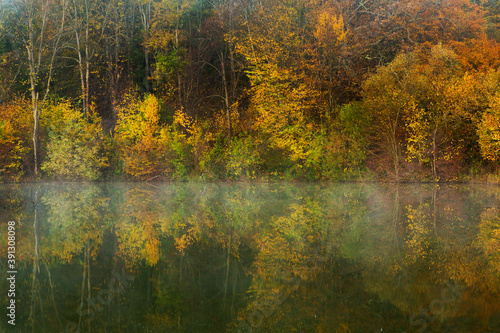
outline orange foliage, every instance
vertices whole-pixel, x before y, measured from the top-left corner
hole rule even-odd
[[[23,98],[15,98],[11,101],[0,105],[0,177],[5,175],[15,177],[20,177],[24,172],[29,161],[30,152],[32,148],[31,137],[32,126],[33,120],[31,115],[29,102]]]
[[[496,41],[484,39],[471,39],[463,42],[457,41],[450,42],[450,45],[458,55],[462,66],[467,71],[472,71],[485,72],[489,70],[500,66],[500,43]]]

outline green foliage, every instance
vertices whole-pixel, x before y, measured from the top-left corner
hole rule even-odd
[[[178,122],[179,118],[179,112],[175,115],[176,120],[172,128],[166,127],[162,130],[162,136],[166,145],[168,162],[167,167],[165,171],[167,176],[172,179],[179,180],[186,180],[188,176],[194,168],[194,163],[192,151],[192,145],[188,140],[183,128]]]
[[[360,103],[350,103],[339,109],[339,124],[340,130],[335,128],[331,130],[328,140],[325,145],[326,149],[325,160],[323,164],[323,173],[326,178],[338,180],[347,180],[360,179],[365,170],[365,161],[368,142],[367,137],[367,132],[369,121],[369,114],[367,114]]]
[[[176,75],[181,72],[182,68],[186,65],[180,58],[179,50],[173,49],[167,52],[163,53],[157,53],[155,57],[155,66],[153,76],[155,84],[156,89],[167,97],[171,97],[175,93],[176,81]]]
[[[101,129],[101,120],[94,112],[90,112],[88,119],[85,119],[82,113],[74,108],[70,103],[62,101],[62,102],[52,104],[44,108],[42,123],[48,137],[46,158],[41,167],[43,171],[47,172],[50,176],[61,179],[73,179],[95,180],[101,177],[101,170],[108,165],[108,158],[104,150],[104,143],[105,139]]]
[[[255,179],[259,171],[259,165],[261,162],[261,158],[259,154],[258,148],[255,144],[255,142],[252,137],[248,136],[234,138],[226,151],[227,165],[227,176],[233,179],[239,179],[243,177],[247,179]]]

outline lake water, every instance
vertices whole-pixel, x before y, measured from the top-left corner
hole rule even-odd
[[[15,277],[15,295],[8,296],[12,281],[2,277],[0,300],[2,311],[0,331],[29,332],[416,332],[500,332],[500,187],[481,185],[284,184],[145,184],[105,183],[101,184],[76,184],[0,185],[1,276]],[[15,221],[15,274],[8,273],[8,221]],[[15,327],[8,323],[9,307],[11,298],[15,300]]]

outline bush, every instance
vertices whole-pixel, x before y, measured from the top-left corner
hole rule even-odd
[[[104,148],[104,136],[101,130],[100,118],[94,112],[90,112],[88,119],[85,119],[82,113],[73,108],[69,102],[61,102],[59,103],[50,105],[43,110],[41,122],[48,136],[46,160],[42,163],[41,169],[53,177],[74,180],[74,179],[95,180],[99,178],[102,174],[102,169],[108,165],[108,160]]]
[[[244,137],[240,138],[234,138],[226,151],[226,162],[227,176],[234,179],[238,179],[244,175],[247,179],[255,179],[259,164],[261,163],[261,159],[259,153],[255,144],[255,140],[251,137]]]

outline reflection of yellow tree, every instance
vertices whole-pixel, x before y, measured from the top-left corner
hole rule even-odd
[[[48,217],[47,221],[50,227],[50,232],[49,236],[46,240],[48,243],[45,250],[49,258],[70,262],[75,256],[80,255],[86,246],[90,244],[92,251],[96,254],[100,245],[102,244],[102,237],[106,228],[104,224],[106,217],[105,210],[108,206],[108,199],[104,197],[98,186],[84,186],[78,185],[78,187],[70,187],[50,191],[45,195],[42,200],[48,207]]]
[[[500,218],[498,209],[493,208],[487,210],[481,214],[481,221],[479,227],[478,241],[477,239],[478,246],[482,251],[483,255],[486,260],[489,272],[486,276],[490,277],[489,285],[493,290],[500,291],[500,285],[499,281],[500,275]]]
[[[126,202],[123,204],[120,217],[116,225],[116,231],[119,242],[119,254],[129,267],[143,260],[149,265],[154,265],[158,262],[160,254],[160,234],[159,227],[162,221],[165,219],[156,193],[151,191],[136,189],[126,192]]]
[[[264,332],[267,328],[284,325],[291,330],[296,323],[285,318],[293,318],[293,307],[287,299],[296,297],[300,298],[309,297],[307,289],[302,287],[317,277],[321,270],[318,260],[320,260],[321,249],[317,244],[320,234],[318,230],[318,217],[315,213],[314,204],[293,204],[289,206],[290,211],[288,215],[273,218],[263,226],[261,232],[256,237],[255,242],[259,252],[253,264],[251,271],[253,279],[250,289],[252,296],[250,303],[238,313],[238,325],[242,327],[248,325],[255,327],[260,326]],[[301,316],[313,316],[317,308],[309,305],[303,307]]]
[[[415,265],[421,264],[425,266],[429,266],[433,268],[433,272],[437,270],[439,262],[439,257],[436,248],[435,239],[432,235],[431,214],[424,211],[429,207],[423,206],[422,205],[415,209],[410,204],[407,208],[407,221],[408,235],[405,242],[407,249],[405,259],[406,265],[410,266]]]

